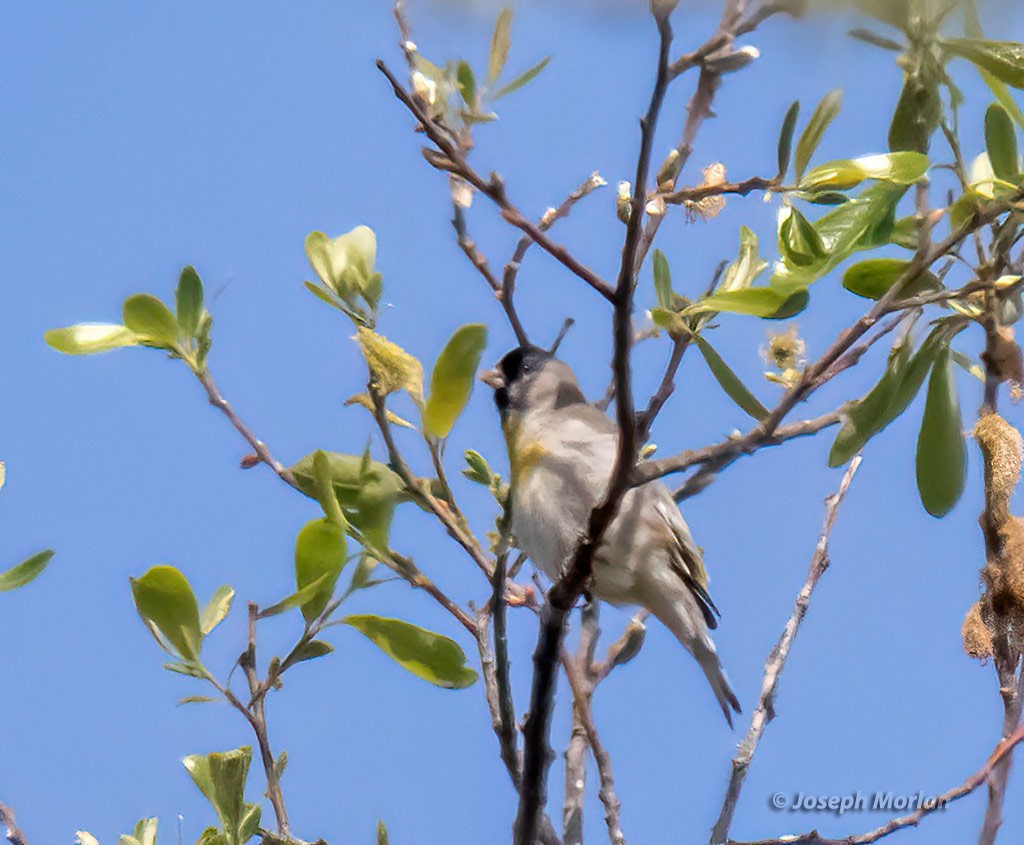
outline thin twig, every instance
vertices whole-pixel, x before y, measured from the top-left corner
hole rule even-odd
[[[426,113],[381,60],[377,60],[376,65],[389,82],[395,95],[414,116],[425,133],[441,152],[441,157],[431,156],[427,160],[433,167],[458,175],[499,207],[505,220],[526,234],[543,249],[610,302],[614,296],[614,289],[594,271],[580,262],[563,246],[550,239],[539,226],[526,218],[508,198],[503,181],[495,174],[485,180],[467,161],[462,152]]]
[[[596,171],[566,197],[559,206],[545,213],[537,226],[541,231],[547,232],[555,222],[568,216],[575,204],[597,188],[607,184]],[[504,267],[501,285],[497,290],[503,303],[512,303],[519,271],[528,250],[535,241],[527,234],[520,238],[510,259]],[[526,342],[520,337],[520,343]]]
[[[610,754],[605,749],[596,728],[591,711],[591,701],[595,680],[585,678],[579,662],[563,652],[562,664],[573,695],[575,717],[584,731],[587,743],[591,749],[598,772],[600,782],[599,797],[605,809],[605,819],[611,845],[625,845],[626,840],[621,828],[620,816],[621,804],[616,794]]]
[[[970,794],[983,785],[994,770],[1024,738],[1024,726],[1020,726],[1008,737],[1002,740],[995,748],[982,768],[970,776],[967,780],[937,797],[934,804],[922,807],[909,814],[892,819],[885,824],[869,832],[837,839],[823,837],[815,831],[798,835],[752,841],[729,840],[728,845],[868,845],[905,828],[917,826],[923,818]]]
[[[195,372],[196,377],[205,390],[210,403],[224,414],[235,429],[251,447],[262,463],[267,465],[286,483],[294,488],[299,489],[297,484],[290,471],[274,458],[266,444],[258,438],[254,434],[235,412],[232,407],[224,398],[217,387],[209,370],[204,368]]]
[[[733,760],[731,774],[722,808],[711,834],[710,845],[718,845],[727,841],[734,813],[747,772],[767,724],[775,718],[774,704],[780,678],[791,648],[808,609],[810,601],[819,580],[831,563],[828,548],[830,536],[839,508],[862,460],[859,456],[853,459],[844,475],[836,493],[826,499],[824,523],[813,554],[806,580],[798,595],[792,612],[777,642],[766,660],[761,693],[757,707],[752,715],[750,727]]]
[[[719,472],[743,456],[752,454],[762,448],[781,444],[796,438],[811,436],[840,422],[845,406],[815,418],[785,425],[775,429],[769,439],[753,438],[746,436],[731,437],[719,443],[676,456],[679,462],[686,464],[686,468],[699,465],[700,469],[674,490],[673,494],[676,501],[680,502],[704,490]],[[640,468],[648,466],[649,461]]]

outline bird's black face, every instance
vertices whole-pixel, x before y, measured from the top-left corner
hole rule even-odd
[[[531,346],[522,346],[511,351],[502,358],[495,368],[482,376],[484,381],[495,389],[495,403],[502,414],[521,407],[531,382],[547,363],[555,359],[552,354],[540,348]]]

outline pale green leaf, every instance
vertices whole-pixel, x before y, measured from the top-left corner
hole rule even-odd
[[[819,103],[807,126],[799,139],[796,149],[796,178],[800,181],[811,158],[818,147],[826,130],[839,113],[843,100],[843,94],[841,90],[834,90],[826,95]]]
[[[768,416],[768,411],[752,393],[705,338],[697,336],[696,340],[698,347],[715,378],[724,391],[742,410],[759,422]]]
[[[154,296],[147,294],[137,294],[126,299],[123,305],[123,323],[128,329],[155,345],[168,349],[177,347],[179,332],[177,320],[164,303]]]
[[[45,333],[44,340],[53,349],[66,354],[83,355],[94,354],[118,348],[137,346],[140,342],[140,338],[125,326],[117,324],[97,324],[83,323],[63,328],[50,330]]]
[[[171,645],[179,656],[188,661],[194,661],[198,656],[202,639],[199,611],[195,596],[186,578],[174,566],[154,566],[138,579],[130,579],[133,596],[138,613],[155,627]]]
[[[14,567],[0,574],[0,592],[10,591],[26,585],[39,576],[46,567],[54,554],[53,550],[48,550],[36,554]]]
[[[488,64],[487,85],[492,84],[500,75],[507,61],[511,45],[511,27],[513,16],[513,9],[509,7],[504,7],[498,16],[492,36]]]
[[[501,88],[489,97],[492,100],[498,100],[521,88],[530,82],[541,73],[550,61],[552,56],[546,57],[509,83]]]
[[[371,615],[351,615],[340,620],[361,632],[397,663],[411,673],[437,686],[452,689],[466,688],[477,680],[477,673],[466,665],[466,657],[460,646],[451,639],[400,620]]]
[[[200,617],[200,624],[201,632],[204,637],[212,632],[229,613],[235,593],[234,589],[229,585],[223,585],[215,591],[203,610]]]
[[[320,583],[320,588],[301,604],[302,613],[308,624],[320,616],[333,596],[335,586],[347,559],[347,552],[345,535],[342,527],[329,519],[319,519],[307,523],[297,535],[295,549],[295,572],[297,589],[301,590],[314,583]]]
[[[188,338],[194,338],[198,331],[203,309],[203,287],[199,276],[192,266],[186,266],[181,272],[176,292],[176,301],[177,323],[181,334]]]
[[[482,354],[487,342],[487,328],[481,324],[471,324],[460,327],[450,338],[435,363],[430,382],[430,393],[423,410],[423,421],[424,431],[428,436],[439,439],[447,436],[468,402]]]

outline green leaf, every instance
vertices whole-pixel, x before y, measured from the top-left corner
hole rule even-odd
[[[223,620],[229,613],[235,593],[234,589],[229,585],[222,585],[214,593],[202,612],[200,619],[200,626],[201,632],[204,637],[211,633]]]
[[[540,74],[551,60],[551,56],[547,56],[515,79],[490,96],[491,101],[496,101],[521,88],[527,84]]]
[[[300,590],[315,582],[321,583],[320,589],[301,605],[304,618],[309,623],[321,615],[332,598],[336,584],[347,559],[346,539],[342,528],[334,522],[327,519],[319,519],[306,523],[297,536],[295,550],[296,587]]]
[[[295,651],[288,663],[289,666],[297,663],[315,659],[329,654],[334,651],[334,647],[330,644],[326,642],[318,640],[312,640],[307,642]]]
[[[297,607],[302,607],[307,603],[314,599],[330,578],[329,573],[324,573],[321,577],[299,589],[278,602],[259,612],[258,618],[263,619],[279,615]]]
[[[674,295],[672,289],[672,282],[670,269],[667,260],[662,252],[656,249],[653,255],[653,271],[654,283],[657,301],[660,307],[669,310],[674,309]]]
[[[481,485],[489,487],[495,482],[495,475],[485,458],[480,454],[473,450],[466,450],[464,456],[468,466],[467,469],[462,470],[462,474],[469,480]]]
[[[998,102],[1002,105],[1017,124],[1024,129],[1024,112],[1010,93],[1005,84],[983,69],[977,68],[979,75],[992,92]]]
[[[809,302],[809,295],[806,289],[798,289],[792,293],[772,287],[758,287],[731,291],[720,291],[692,306],[695,311],[715,311],[742,314],[769,319],[787,319],[803,311]]]
[[[911,151],[924,154],[928,152],[931,138],[940,123],[942,107],[938,80],[934,74],[920,71],[906,74],[904,84],[889,128],[888,141],[890,150],[894,152]]]
[[[0,574],[0,592],[10,591],[26,585],[39,576],[48,564],[55,553],[51,550],[47,550],[36,554],[14,567]]]
[[[964,58],[1002,82],[1018,89],[1024,88],[1024,43],[992,41],[978,38],[960,38],[941,41],[942,45],[953,54]]]
[[[192,696],[184,697],[178,700],[177,704],[178,706],[195,703],[218,703],[218,699],[207,696],[196,695]]]
[[[783,122],[778,142],[778,179],[783,179],[788,171],[792,156],[793,139],[800,109],[800,101],[794,101],[788,109]]]
[[[330,462],[326,453],[319,450],[313,454],[312,468],[316,495],[326,516],[342,531],[348,531],[348,522],[344,515],[332,484]],[[367,396],[368,406],[372,409],[372,403]]]
[[[192,266],[186,266],[181,272],[176,292],[176,300],[177,322],[181,334],[188,338],[194,338],[198,331],[203,309],[203,287],[199,276]]]
[[[760,421],[768,417],[768,411],[749,390],[735,373],[725,362],[708,341],[701,336],[697,336],[696,341],[701,352],[712,373],[726,394],[744,411],[756,420]]]
[[[954,371],[947,346],[936,359],[929,382],[926,404],[917,446],[916,469],[918,488],[922,503],[929,514],[940,518],[950,512],[961,496],[966,482],[966,449]]]
[[[389,845],[389,837],[387,828],[383,820],[379,819],[377,823],[377,830],[376,835],[377,841],[377,845]]]
[[[500,75],[502,70],[506,64],[511,45],[510,33],[514,10],[510,7],[504,7],[498,16],[492,36],[488,64],[487,85],[492,84]]]
[[[481,324],[470,324],[461,327],[455,331],[440,354],[434,366],[430,383],[430,392],[423,410],[423,421],[424,431],[428,436],[439,439],[447,436],[468,402],[482,354],[487,342],[487,328]]]
[[[721,293],[736,291],[748,288],[768,265],[759,255],[759,244],[757,236],[748,227],[742,227],[740,234],[740,243],[737,261],[730,265],[717,289]]]
[[[243,840],[243,829],[251,826],[251,811],[244,801],[244,792],[251,759],[251,748],[246,746],[231,751],[206,755],[192,755],[184,758],[183,763],[193,781],[215,810],[222,825],[228,841],[234,845],[242,845],[256,830],[252,830]]]
[[[192,662],[176,662],[163,664],[164,669],[175,673],[199,679],[205,679],[208,677],[201,668],[196,664]]]
[[[140,616],[152,624],[172,646],[178,655],[187,661],[197,660],[202,640],[199,612],[195,596],[186,578],[174,567],[164,565],[153,567],[138,579],[130,579],[134,602]]]
[[[874,248],[888,243],[895,221],[896,206],[907,190],[906,186],[880,180],[853,200],[834,209],[817,221],[815,227],[827,255],[826,261],[805,267],[795,267],[787,264],[777,268],[771,284],[786,290],[806,287],[821,278],[857,251]]]
[[[307,259],[325,287],[350,306],[355,307],[357,296],[379,296],[380,281],[373,281],[377,246],[375,233],[368,226],[357,226],[348,232],[334,239],[319,231],[312,232],[306,237],[305,248]],[[315,286],[306,286],[315,291]]]
[[[475,78],[471,66],[463,60],[458,63],[456,71],[456,78],[459,85],[460,94],[467,107],[472,111],[475,111],[477,106],[477,91]]]
[[[346,455],[324,451],[327,461],[327,473],[337,499],[349,521],[383,552],[387,551],[389,530],[395,506],[404,490],[403,481],[383,463],[364,460],[362,456]],[[315,452],[298,461],[291,471],[301,491],[315,500],[319,500],[314,468]]]
[[[130,835],[123,834],[119,836],[118,845],[141,845],[135,837]]]
[[[1006,109],[995,103],[990,105],[986,113],[985,124],[985,137],[990,162],[995,176],[1008,182],[1015,183],[1020,180],[1020,164],[1015,127]]]
[[[869,439],[881,430],[883,420],[910,362],[911,348],[909,341],[904,340],[891,350],[886,369],[881,379],[875,387],[859,401],[853,404],[847,413],[830,451],[829,466],[836,467],[846,463],[863,449]]]
[[[800,181],[811,158],[818,147],[826,130],[836,117],[841,109],[843,98],[843,92],[837,89],[829,93],[821,100],[797,144],[796,153],[796,178]]]
[[[135,825],[133,837],[142,845],[156,845],[158,828],[158,818],[146,818],[141,820]]]
[[[857,185],[866,179],[882,180],[903,185],[908,185],[918,181],[926,174],[929,164],[927,156],[917,152],[895,152],[847,160],[834,161],[818,166],[805,175],[799,186],[804,190],[816,191],[826,188],[845,190]]]
[[[50,347],[65,354],[82,355],[94,354],[120,348],[135,346],[141,341],[138,336],[123,325],[113,324],[96,324],[84,323],[45,332],[44,340]]]
[[[862,261],[850,267],[844,275],[842,284],[844,288],[858,295],[873,300],[877,300],[884,296],[892,286],[905,277],[913,263],[909,261],[881,258]],[[919,273],[911,280],[905,283],[900,293],[901,297],[915,296],[926,292],[940,290],[942,285],[938,278],[928,270]]]
[[[150,294],[137,294],[126,299],[123,305],[123,320],[126,327],[142,337],[143,342],[148,341],[157,346],[171,350],[177,346],[179,333],[177,320],[163,302]]]
[[[827,256],[820,236],[808,220],[794,206],[784,210],[779,229],[779,250],[785,261],[789,264],[800,267],[820,264]]]
[[[361,632],[397,663],[411,673],[437,686],[452,689],[461,689],[472,685],[477,680],[477,673],[466,665],[465,655],[459,645],[450,639],[400,620],[371,615],[351,615],[340,620]]]
[[[895,222],[890,238],[890,242],[906,249],[917,251],[919,244],[919,239],[920,231],[918,218],[914,215],[910,215],[900,219]]]

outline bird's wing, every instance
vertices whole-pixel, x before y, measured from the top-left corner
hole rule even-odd
[[[656,482],[651,485],[653,496],[653,510],[659,520],[668,528],[671,541],[670,561],[674,572],[680,577],[695,597],[709,628],[713,629],[717,627],[717,616],[721,616],[708,591],[708,577],[703,564],[702,552],[693,539],[687,524],[678,509],[667,488]]]

